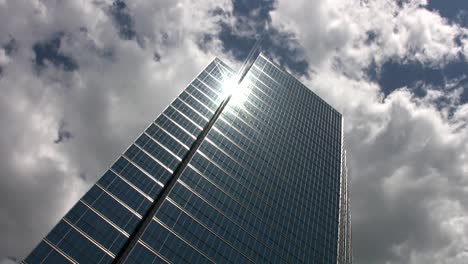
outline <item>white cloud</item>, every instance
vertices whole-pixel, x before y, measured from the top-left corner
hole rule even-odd
[[[357,77],[362,77],[362,69],[368,66],[373,60],[377,66],[390,59],[398,61],[418,61],[428,66],[436,66],[458,58],[459,54],[467,54],[462,46],[457,45],[455,38],[461,36],[465,42],[467,30],[457,25],[449,24],[447,20],[436,13],[431,12],[422,7],[427,1],[408,1],[400,7],[396,1],[362,1],[358,2],[343,0],[322,0],[313,2],[303,1],[292,5],[286,1],[279,1],[275,10],[271,12],[273,26],[283,31],[293,33],[299,40],[306,52],[308,60],[314,68],[327,64],[340,62],[339,65],[344,73]]]

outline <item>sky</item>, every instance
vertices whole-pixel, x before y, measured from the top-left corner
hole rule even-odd
[[[72,1],[50,0],[0,0],[0,235],[0,264],[24,258],[135,138],[216,55],[237,70],[258,36],[265,34],[262,51],[343,114],[350,181],[354,263],[468,263],[468,1],[464,0],[274,0],[201,0],[197,1],[181,0],[82,0]]]

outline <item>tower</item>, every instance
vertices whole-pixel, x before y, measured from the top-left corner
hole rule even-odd
[[[234,263],[259,262],[322,263],[351,263],[349,201],[341,114],[288,73],[272,62],[261,53],[241,74],[241,80],[238,84],[235,72],[218,59],[214,59],[137,139],[38,245],[23,262],[30,263]]]

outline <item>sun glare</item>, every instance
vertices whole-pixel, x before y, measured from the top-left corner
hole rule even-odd
[[[240,84],[237,84],[237,82],[236,78],[225,78],[223,81],[223,98],[226,98],[227,96],[231,96],[230,100],[230,104],[239,105],[243,104],[247,99],[251,90],[248,87],[244,82]]]

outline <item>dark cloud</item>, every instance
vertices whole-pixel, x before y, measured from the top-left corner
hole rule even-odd
[[[137,36],[134,27],[134,21],[125,2],[121,0],[117,0],[112,3],[112,5],[109,9],[109,12],[122,39],[129,40],[133,39]]]
[[[3,46],[4,51],[5,49],[6,54],[10,56],[11,55],[17,51],[18,47],[17,41],[12,37],[10,37],[10,38]]]
[[[78,70],[79,66],[75,60],[75,59],[68,55],[62,53],[62,51],[60,50],[62,38],[64,35],[64,33],[56,33],[53,37],[45,41],[34,44],[32,48],[35,55],[35,59],[34,61],[36,68],[40,71],[50,63],[57,67],[61,68],[66,71],[73,71]]]
[[[154,52],[153,56],[153,60],[156,62],[159,62],[161,60],[161,56],[158,52]]]
[[[222,41],[223,47],[227,52],[231,52],[236,59],[240,60],[244,60],[247,56],[250,49],[254,46],[257,36],[238,36],[230,26],[226,24],[222,24],[222,30],[219,35],[219,37]],[[204,36],[203,42],[208,42],[206,41],[213,38],[210,36]]]
[[[257,1],[242,1],[234,1],[232,14],[234,19],[232,24],[223,23],[221,33],[219,34],[219,38],[222,42],[225,50],[232,53],[237,60],[244,60],[257,39],[266,31],[267,25],[270,21],[269,12],[273,9],[274,1],[267,0]],[[264,45],[268,45],[268,41],[262,44]]]
[[[60,124],[60,125],[57,132],[57,137],[54,141],[54,143],[58,144],[64,142],[65,142],[73,138],[73,136],[71,132],[66,129],[66,124],[63,120]]]

